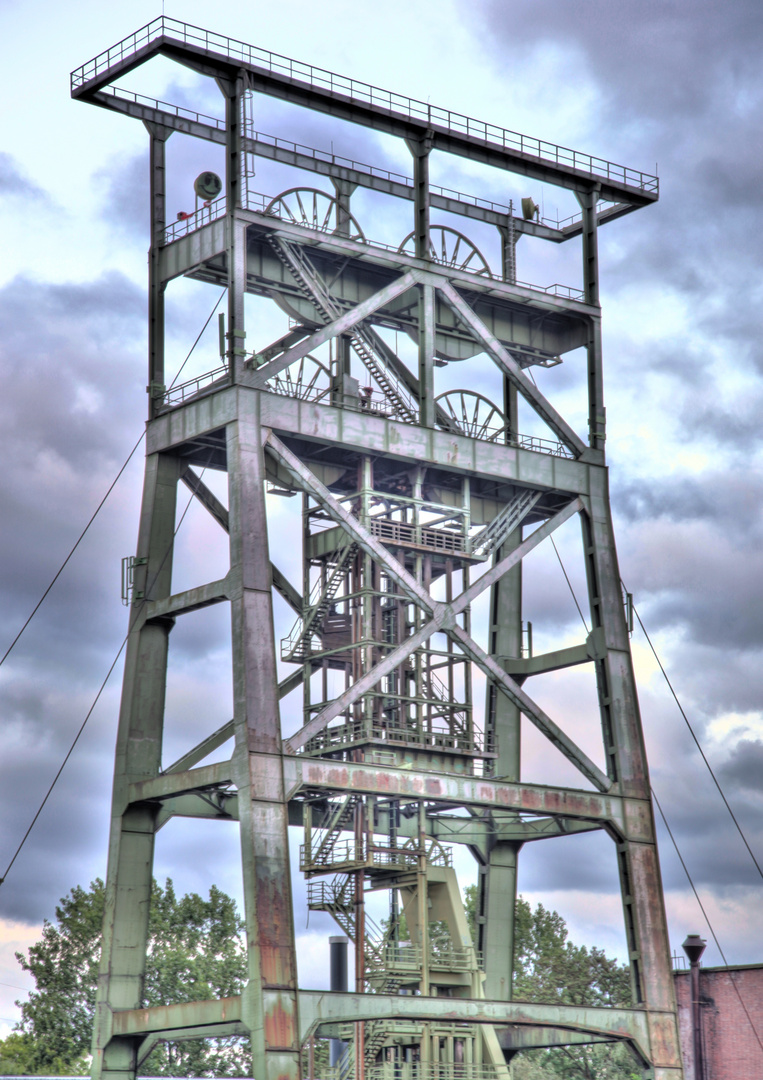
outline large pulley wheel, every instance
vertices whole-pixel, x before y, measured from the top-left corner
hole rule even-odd
[[[332,234],[345,236],[350,239],[359,240],[364,239],[363,231],[354,216],[341,207],[338,198],[318,189],[306,188],[292,188],[271,199],[264,212],[289,222]]]
[[[274,392],[300,400],[321,401],[330,394],[330,373],[328,368],[319,360],[309,353],[268,379],[268,387]]]
[[[454,428],[460,433],[469,437],[489,441],[501,441],[509,430],[508,420],[502,410],[482,394],[467,390],[459,389],[445,392],[436,398],[436,403],[450,420],[450,431]]]
[[[430,228],[430,256],[433,261],[452,268],[489,277],[492,276],[488,263],[480,251],[464,234],[448,226],[435,225]],[[415,254],[414,232],[410,232],[402,242],[398,250],[400,253]]]

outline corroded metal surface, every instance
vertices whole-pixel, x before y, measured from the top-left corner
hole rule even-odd
[[[257,1080],[299,1080],[312,1037],[346,1041],[343,1078],[377,1080],[404,1064],[412,1080],[431,1080],[435,1063],[443,1079],[508,1080],[507,1061],[529,1047],[628,1043],[646,1077],[681,1080],[674,1000],[646,761],[609,507],[598,272],[598,227],[657,198],[656,178],[358,83],[163,17],[73,74],[73,96],[144,121],[150,137],[151,222],[147,460],[117,749],[103,947],[94,1036],[94,1080],[130,1080],[158,1040],[247,1034]],[[594,829],[607,832],[619,870],[634,1009],[599,1009],[513,1001],[514,909],[522,845]],[[142,1009],[154,835],[178,816],[239,822],[249,978],[240,997]],[[161,754],[171,628],[212,603],[231,608],[233,718],[163,770]],[[566,640],[538,657],[522,609],[522,578],[541,542],[574,517],[580,521],[591,630],[577,645]],[[399,176],[253,131],[252,94],[264,93],[399,137],[411,154],[411,177]],[[575,191],[581,210],[568,225],[540,222],[488,201],[431,188],[428,165],[433,148]],[[228,289],[219,352],[207,372],[167,390],[164,348],[165,292],[181,274]],[[307,908],[330,914],[355,945],[354,993],[334,994],[298,989],[289,826],[302,829],[299,868],[308,880]],[[220,199],[167,224],[165,142],[175,131],[224,147],[224,187]],[[231,561],[225,576],[178,591],[172,584],[177,482],[184,482],[227,539]],[[166,105],[110,84],[159,54],[190,66],[219,87],[225,120]],[[515,244],[519,235],[540,243],[581,237],[582,288],[519,282]],[[527,373],[534,364],[552,369],[574,349],[585,349],[588,438],[583,439]],[[532,677],[576,666],[595,677],[599,710],[578,729],[562,707],[553,718],[530,693]],[[580,788],[523,783],[520,729],[523,715],[581,774]],[[293,581],[269,559],[267,491],[294,499],[293,527],[302,544],[302,581]],[[413,215],[398,245],[375,242],[351,202],[356,184],[403,201]],[[328,178],[332,188],[254,192],[252,154],[278,165],[299,165]],[[473,941],[450,851],[459,842],[478,862],[478,941]],[[289,324],[275,342],[258,341],[246,321],[245,294],[274,301]],[[468,235],[432,220],[440,207],[499,230],[500,261]],[[279,650],[290,671],[278,683],[273,591],[297,617]],[[462,360],[466,389],[438,395],[440,367]],[[492,363],[492,398],[471,381],[470,359]],[[384,926],[374,926],[365,895],[384,890],[390,899]],[[229,502],[214,493],[193,467],[226,472]],[[471,612],[489,590],[487,634]],[[533,416],[532,436],[521,435],[518,400]],[[288,700],[293,734],[282,739],[280,709]],[[588,721],[604,737],[599,754],[589,750]],[[487,686],[484,711],[473,700],[476,679]],[[206,761],[232,737],[228,761]],[[416,347],[398,352],[398,333]]]

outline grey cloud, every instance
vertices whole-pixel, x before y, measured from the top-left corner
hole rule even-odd
[[[723,764],[719,771],[724,783],[729,785],[730,789],[736,792],[740,791],[752,793],[759,797],[763,794],[763,739],[741,739],[732,749],[727,760]]]
[[[12,156],[5,152],[0,152],[0,194],[5,199],[15,197],[40,202],[47,202],[51,199],[46,192],[27,177]]]
[[[705,521],[714,522],[720,529],[733,519],[736,536],[743,534],[757,540],[763,527],[763,479],[754,473],[719,473],[707,472],[699,476],[684,476],[620,481],[616,486],[613,501],[616,512],[630,523],[644,522],[663,517],[675,522]]]
[[[94,177],[96,188],[101,191],[101,215],[126,234],[136,234],[143,238],[148,247],[149,235],[149,178],[148,151],[132,156],[120,156],[109,161],[108,165],[97,172]]]
[[[508,7],[495,0],[481,4],[484,19],[491,29],[496,49],[511,40],[513,50],[545,40],[569,49],[573,45],[584,62],[609,89],[611,115],[628,121],[635,114],[642,123],[649,116],[677,115],[686,120],[715,104],[719,80],[736,112],[744,108],[744,91],[759,73],[758,52],[763,32],[763,16],[757,3],[745,0],[731,8],[706,0],[688,5],[680,0],[646,0],[636,6],[613,6],[605,0],[591,0],[583,6],[552,0],[540,3],[523,0]]]

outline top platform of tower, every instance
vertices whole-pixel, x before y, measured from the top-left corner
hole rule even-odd
[[[207,76],[231,80],[245,71],[249,89],[412,141],[426,140],[430,147],[568,189],[583,192],[594,190],[600,200],[616,204],[607,217],[618,216],[658,200],[659,182],[656,176],[491,124],[295,60],[162,15],[72,72],[71,95],[120,112],[127,111],[124,100],[109,84],[158,55],[164,55]],[[203,136],[211,118],[198,116],[199,132],[193,130],[195,114],[168,106],[170,126]]]

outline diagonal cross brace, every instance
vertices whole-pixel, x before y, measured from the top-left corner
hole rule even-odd
[[[499,665],[496,661],[481,649],[461,627],[456,626],[447,631],[451,638],[462,650],[509,699],[576,767],[580,772],[602,792],[608,792],[612,786],[612,781],[548,716]]]
[[[436,603],[429,598],[430,620],[384,657],[377,664],[284,743],[286,753],[295,753],[315,734],[323,729],[338,715],[376,685],[437,631],[446,632],[465,653],[539,729],[599,790],[608,791],[612,782],[489,655],[456,623],[456,616],[563,523],[584,507],[578,497],[530,536],[449,604]],[[421,602],[422,588],[401,566],[353,517],[355,535],[360,544],[359,533],[365,533],[379,551],[369,551],[372,557],[379,561],[414,601]],[[313,476],[312,493],[334,517],[336,510],[352,518],[326,490],[328,498],[334,504],[335,510],[317,494],[316,487],[320,483]],[[303,470],[311,478],[311,472],[295,458],[302,471],[292,474],[304,484]]]
[[[258,368],[247,380],[247,384],[257,389],[265,389],[268,380],[333,337],[346,333],[376,311],[407,291],[417,283],[421,275],[416,271],[408,271],[407,273],[297,344],[277,358]]]
[[[489,355],[532,407],[563,443],[579,457],[589,450],[587,446],[534,385],[505,348],[449,282],[443,283],[438,280],[437,285],[447,303]]]
[[[415,602],[421,606],[429,616],[433,615],[441,605],[434,601],[429,592],[395,559],[391,557],[380,541],[347,510],[300,460],[271,430],[265,441],[266,448],[287,471],[303,490],[314,497],[334,520],[341,526],[370,557],[383,565],[391,579]]]

